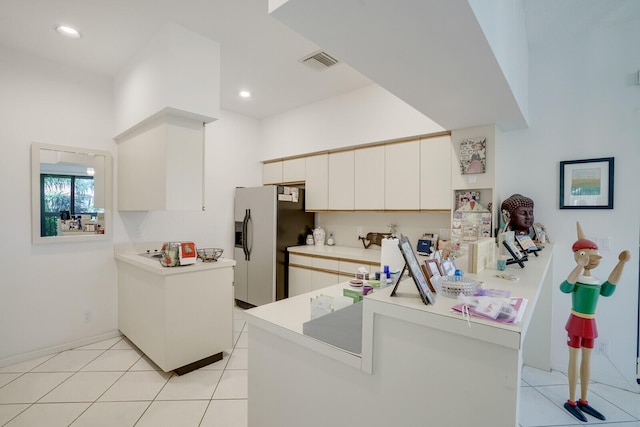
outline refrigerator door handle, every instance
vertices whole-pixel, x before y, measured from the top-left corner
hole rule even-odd
[[[249,209],[245,209],[245,215],[243,219],[242,232],[242,247],[245,258],[245,260],[248,260],[247,235],[248,220],[249,214]]]
[[[251,210],[247,208],[246,213],[246,235],[245,233],[246,238],[245,242],[246,250],[246,261],[250,261],[251,254],[253,243],[253,222],[251,216]]]

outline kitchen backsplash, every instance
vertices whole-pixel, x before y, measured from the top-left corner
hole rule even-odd
[[[316,214],[315,224],[324,228],[327,236],[332,232],[336,245],[357,248],[363,248],[363,242],[358,239],[357,228],[362,227],[362,237],[371,232],[377,232],[386,233],[390,231],[389,224],[395,224],[397,237],[401,234],[408,236],[412,244],[416,244],[418,239],[425,233],[439,233],[441,229],[450,229],[451,214],[447,212],[440,213],[424,212],[419,213],[407,212],[321,212]],[[369,250],[380,250],[379,246],[372,245]]]

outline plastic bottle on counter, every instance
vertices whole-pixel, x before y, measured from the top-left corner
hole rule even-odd
[[[327,239],[327,245],[330,246],[334,246],[335,244],[335,242],[332,231],[331,233],[330,231],[328,238]]]
[[[393,281],[392,281],[390,269],[388,265],[385,265],[383,269],[384,279],[385,286],[389,286],[392,285]],[[382,283],[382,278],[381,280],[381,285]]]

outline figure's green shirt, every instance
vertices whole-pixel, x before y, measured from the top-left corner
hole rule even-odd
[[[572,293],[572,309],[576,312],[584,314],[595,314],[596,306],[600,295],[607,297],[612,295],[615,291],[616,285],[612,284],[607,281],[600,285],[592,277],[591,280],[581,276],[575,284],[570,284],[565,280],[560,286],[560,290],[564,293]],[[584,283],[579,280],[592,281],[595,283]]]

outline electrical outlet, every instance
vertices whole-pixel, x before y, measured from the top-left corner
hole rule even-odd
[[[90,323],[92,320],[92,314],[91,310],[86,310],[84,313],[84,323]]]
[[[598,353],[606,356],[610,356],[610,344],[609,340],[603,339],[598,339],[595,345],[597,354]]]
[[[363,227],[361,226],[357,226],[357,236],[360,237],[363,235]]]

